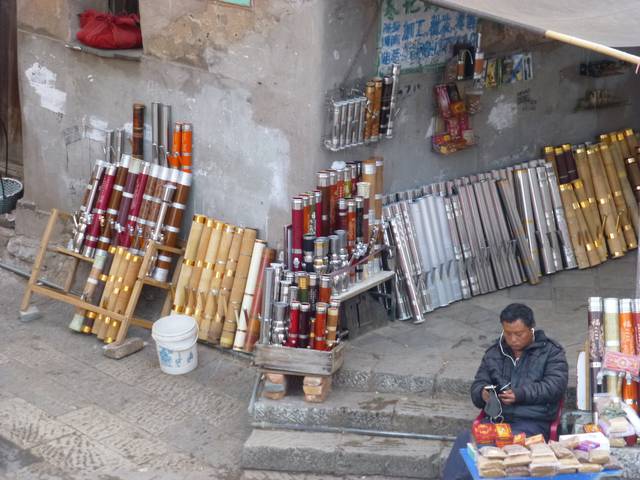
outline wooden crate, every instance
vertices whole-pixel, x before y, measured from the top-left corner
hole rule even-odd
[[[265,370],[286,374],[301,375],[329,376],[336,372],[342,365],[344,360],[344,353],[345,343],[340,343],[335,348],[330,351],[323,351],[301,348],[294,348],[270,345],[256,344],[254,352],[255,354],[253,364]]]

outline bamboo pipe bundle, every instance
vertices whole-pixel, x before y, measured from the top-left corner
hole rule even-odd
[[[634,132],[632,129],[627,129],[622,133],[624,133],[625,141],[629,149],[629,156],[637,156],[638,141]]]
[[[263,253],[266,247],[266,242],[262,240],[256,240],[253,247],[246,285],[239,314],[237,327],[234,340],[233,349],[237,351],[243,351],[246,340],[249,321],[249,312],[251,308],[256,291],[258,278],[260,273],[260,269]]]
[[[625,160],[625,165],[627,172],[636,200],[636,201],[640,202],[640,166],[638,162],[638,158],[640,158],[640,147],[636,150],[639,150],[637,155],[629,157]]]
[[[241,227],[237,227],[233,237],[224,271],[224,274],[217,299],[217,310],[208,333],[208,340],[214,343],[219,343],[221,336],[224,323],[226,316],[232,314],[229,310],[229,299],[237,268],[240,254],[240,250],[245,229]]]
[[[136,255],[131,255],[123,281],[123,285],[117,297],[114,308],[115,313],[122,314],[125,312],[141,267],[143,257]],[[105,343],[109,344],[115,341],[121,324],[119,320],[112,319],[107,329],[105,337]]]
[[[213,320],[217,310],[218,297],[224,276],[226,263],[228,259],[229,253],[236,229],[235,225],[226,225],[224,229],[216,257],[215,265],[212,280],[206,297],[205,306],[203,313],[203,320],[200,327],[199,338],[207,341],[209,332],[211,328]]]
[[[584,222],[584,217],[580,209],[580,206],[576,198],[571,184],[560,184],[560,195],[564,207],[566,220],[574,252],[579,269],[584,269],[599,263],[599,257],[595,251],[598,262],[593,264],[587,253],[588,244],[593,250],[593,245],[590,241],[590,237],[589,233],[582,230],[580,216]]]
[[[210,286],[212,281],[218,249],[219,248],[225,224],[216,220],[210,235],[206,252],[203,261],[203,266],[197,287],[196,300],[196,304],[194,312],[194,316],[200,325],[201,324],[206,301]]]
[[[617,225],[618,216],[613,203],[613,197],[610,190],[606,174],[599,152],[599,146],[587,148],[587,156],[592,175],[602,223],[603,230],[606,236],[609,253],[614,257],[619,257],[624,255],[625,245],[624,240],[621,236]]]
[[[105,300],[104,308],[110,311],[114,311],[118,297],[124,286],[124,278],[127,272],[132,256],[131,252],[125,252],[117,265],[117,269],[114,273],[115,278],[114,279],[110,295]],[[99,323],[99,327],[96,335],[98,339],[103,340],[105,339],[111,322],[111,318],[107,316],[103,317],[99,316],[97,320]]]
[[[104,282],[104,286],[101,298],[98,304],[101,308],[105,308],[108,301],[114,288],[120,263],[126,254],[126,249],[122,247],[116,247],[114,253],[109,272],[101,276],[101,280]],[[102,328],[104,321],[101,315],[97,315],[93,312],[87,312],[87,317],[91,318],[93,322],[91,333],[97,335]]]
[[[205,257],[208,250],[210,238],[212,234],[213,228],[216,222],[215,219],[207,218],[206,222],[202,228],[199,238],[194,259],[196,264],[192,266],[187,288],[185,309],[184,314],[193,316],[196,309],[198,288],[200,280],[205,264]]]
[[[634,155],[634,151],[630,147],[628,142],[624,131],[617,132],[613,132],[609,134],[609,140],[613,142],[615,138],[620,148],[623,157],[628,157]]]
[[[242,237],[236,271],[229,297],[227,310],[224,321],[220,342],[221,348],[232,348],[237,327],[237,320],[242,312],[240,311],[250,266],[251,262],[251,258],[257,234],[256,230],[246,228]]]
[[[609,148],[605,143],[601,143],[599,148],[608,180],[612,193],[615,206],[618,214],[619,224],[628,249],[635,249],[637,246],[637,240],[629,216],[618,172]]]
[[[620,348],[619,308],[617,298],[604,298],[604,322],[605,350],[608,351],[619,352]],[[614,396],[618,395],[618,377],[614,374],[608,374],[606,380],[607,388],[607,392]]]
[[[639,211],[637,201],[635,197],[634,190],[627,174],[627,170],[625,164],[625,156],[620,145],[626,145],[626,140],[618,141],[617,136],[611,135],[600,135],[601,139],[609,145],[609,152],[613,159],[626,205],[629,219],[634,227],[634,231],[638,233],[639,223],[638,215]]]
[[[579,198],[580,205],[592,239],[594,247],[598,253],[601,262],[604,262],[608,257],[606,242],[601,225],[601,221],[593,183],[593,179],[587,156],[585,147],[577,147],[575,157],[579,175],[584,191],[579,194],[586,193],[586,200]]]
[[[630,128],[624,131],[625,140],[629,148],[629,155],[624,156],[625,165],[629,180],[635,196],[636,202],[640,202],[640,167],[638,162],[640,159],[640,149],[635,134]]]
[[[635,332],[634,323],[632,315],[632,299],[619,299],[619,319],[620,341],[620,352],[626,354],[635,355]],[[638,412],[638,383],[628,380],[622,378],[622,400]]]
[[[261,310],[263,302],[264,280],[265,269],[275,260],[276,251],[271,248],[264,248],[258,270],[258,276],[256,280],[256,287],[248,317],[249,321],[247,329],[246,341],[243,350],[249,353],[253,351],[255,343],[259,340],[261,329]]]
[[[184,313],[187,305],[188,295],[187,289],[191,275],[197,259],[196,255],[199,243],[200,237],[207,221],[207,216],[196,214],[193,218],[190,233],[185,247],[185,251],[179,278],[175,287],[174,304],[172,310],[175,313]]]

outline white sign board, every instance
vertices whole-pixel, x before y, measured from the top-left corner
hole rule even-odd
[[[467,13],[454,11],[432,5],[424,0],[383,0],[381,11],[381,26],[379,38],[379,69],[381,73],[387,73],[393,63],[400,63],[402,73],[422,71],[445,64],[453,56],[453,46],[457,44],[468,44],[475,45],[477,34],[477,17]]]

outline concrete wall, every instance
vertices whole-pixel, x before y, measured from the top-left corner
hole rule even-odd
[[[327,92],[375,75],[379,3],[366,0],[255,0],[251,10],[204,0],[140,0],[145,53],[139,62],[102,58],[68,49],[64,45],[77,31],[76,15],[87,2],[63,1],[18,1],[19,31],[19,70],[21,87],[26,188],[25,197],[44,210],[54,206],[68,210],[77,208],[93,159],[101,156],[102,130],[130,124],[133,101],[171,103],[174,117],[194,124],[194,188],[190,208],[227,221],[257,227],[276,247],[280,242],[281,226],[288,220],[289,196],[314,186],[314,173],[335,160],[363,159],[374,153],[385,155],[386,189],[392,191],[535,157],[543,144],[586,140],[601,131],[634,124],[631,107],[592,113],[571,113],[577,99],[593,82],[576,77],[577,63],[590,57],[583,51],[546,43],[534,50],[535,80],[486,92],[483,99],[484,111],[472,120],[482,143],[475,149],[446,158],[432,154],[428,137],[433,113],[432,87],[439,79],[438,73],[401,76],[400,110],[394,140],[334,155],[322,148],[321,137],[327,116]],[[531,40],[499,30],[488,36],[503,49],[508,38],[516,45]],[[630,93],[638,80],[629,76],[601,80],[608,85],[618,84]],[[536,109],[532,111],[517,103],[518,92],[528,89]]]

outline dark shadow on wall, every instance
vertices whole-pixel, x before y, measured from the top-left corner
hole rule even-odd
[[[17,29],[16,0],[0,0],[0,67],[0,115],[0,119],[5,125],[8,131],[9,151],[9,176],[23,178],[23,169],[20,103],[18,82],[17,59]],[[0,139],[0,152],[4,160],[4,139]],[[1,167],[3,176],[5,175],[3,161]]]

